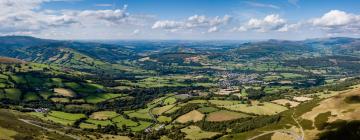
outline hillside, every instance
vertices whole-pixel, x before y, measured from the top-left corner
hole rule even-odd
[[[345,38],[332,38],[295,41],[272,40],[257,42],[240,43],[228,42],[204,42],[190,41],[185,43],[173,42],[165,42],[150,44],[149,48],[141,49],[137,48],[147,43],[135,41],[130,44],[135,46],[85,42],[44,40],[28,37],[6,37],[17,40],[19,44],[12,47],[0,47],[0,112],[6,115],[0,117],[0,133],[6,133],[5,137],[0,134],[0,139],[39,138],[47,134],[51,138],[56,139],[61,135],[69,139],[175,139],[257,139],[276,140],[280,138],[289,139],[327,139],[331,137],[351,138],[359,135],[346,133],[345,129],[358,127],[358,95],[360,80],[360,57],[357,51],[359,39]],[[5,41],[0,45],[5,46],[13,41]],[[16,124],[10,128],[9,123]],[[34,135],[29,134],[33,128]]]

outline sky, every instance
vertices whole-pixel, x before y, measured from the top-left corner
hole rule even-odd
[[[24,35],[52,39],[81,40],[262,40],[269,39],[300,40],[312,38],[340,37],[360,37],[360,1],[356,0],[0,0],[0,35]]]

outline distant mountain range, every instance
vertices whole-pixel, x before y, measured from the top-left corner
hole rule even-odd
[[[289,52],[296,54],[309,53],[307,52],[328,53],[343,55],[356,55],[358,50],[360,52],[360,39],[339,37],[337,38],[311,39],[300,41],[295,41],[273,40],[245,43],[233,41],[228,42],[224,41],[179,41],[172,42],[170,41],[129,41],[116,43],[112,42],[106,43],[101,43],[74,41],[67,41],[43,39],[26,36],[4,36],[0,38],[0,55],[2,56],[16,58],[27,61],[49,64],[54,64],[71,67],[83,68],[100,67],[107,64],[115,64],[125,60],[135,60],[140,58],[147,54],[178,53],[206,53],[212,55],[223,55],[240,56],[248,58],[256,58],[265,56],[278,55]]]

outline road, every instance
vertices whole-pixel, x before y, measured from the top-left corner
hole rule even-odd
[[[44,127],[34,123],[31,122],[33,121],[22,119],[18,119],[21,121],[28,124],[38,127],[50,132],[54,132],[59,134],[62,135],[78,140],[80,140],[80,138],[76,136],[68,134],[65,133],[60,131]]]

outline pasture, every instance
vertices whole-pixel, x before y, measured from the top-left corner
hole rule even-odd
[[[283,106],[268,102],[260,103],[253,101],[251,105],[245,104],[238,104],[234,105],[224,106],[223,107],[230,110],[239,111],[247,113],[250,113],[260,115],[271,115],[282,112],[283,111],[287,110],[287,108]]]
[[[215,132],[209,132],[201,130],[202,129],[197,126],[192,126],[194,125],[186,127],[182,129],[181,128],[181,132],[185,133],[186,134],[185,138],[187,139],[194,140],[205,139],[209,139],[221,133]]]
[[[183,123],[189,122],[193,121],[191,122],[196,122],[202,120],[205,115],[200,112],[196,110],[194,110],[181,116],[176,119],[176,122]]]
[[[226,121],[242,118],[250,117],[251,116],[243,113],[232,112],[224,110],[219,110],[221,111],[213,112],[209,114],[208,115],[206,119],[208,121],[217,122]]]
[[[113,111],[98,111],[100,112],[95,112],[90,115],[91,120],[92,119],[99,120],[105,120],[113,118],[119,115],[115,112]]]
[[[69,89],[61,88],[54,88],[55,95],[58,95],[66,97],[75,97],[76,95],[76,93]]]

